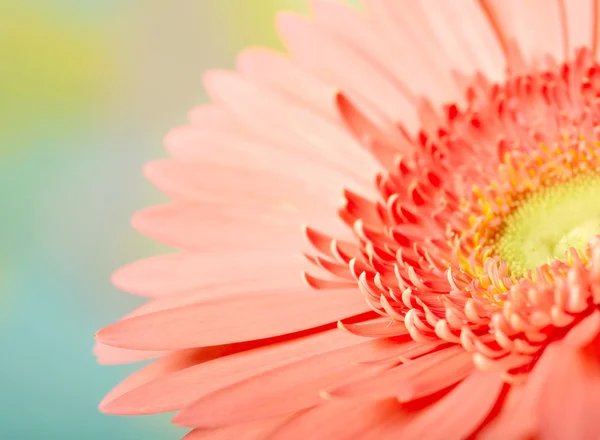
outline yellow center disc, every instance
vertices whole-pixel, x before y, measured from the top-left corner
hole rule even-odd
[[[579,251],[584,250],[589,240],[600,233],[600,175],[584,175],[536,191],[520,202],[518,207],[505,218],[494,248],[501,258],[506,261],[513,275],[523,275],[527,271],[554,259],[563,259],[570,248],[574,248]]]

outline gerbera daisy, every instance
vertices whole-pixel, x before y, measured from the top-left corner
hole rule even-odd
[[[137,213],[132,224],[144,234],[180,249],[179,253],[149,258],[119,270],[113,282],[124,291],[152,298],[146,305],[98,332],[96,353],[103,364],[159,358],[118,385],[100,405],[104,413],[128,415],[178,411],[173,422],[192,429],[185,439],[446,439],[481,438],[600,439],[600,265],[600,99],[600,67],[597,63],[599,2],[555,0],[366,1],[360,13],[330,0],[313,1],[314,20],[282,13],[276,23],[290,56],[253,48],[240,55],[236,72],[212,71],[204,81],[214,103],[191,110],[189,124],[167,134],[166,145],[173,158],[149,164],[144,173],[174,202]]]

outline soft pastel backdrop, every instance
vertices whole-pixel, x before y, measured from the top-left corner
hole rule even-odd
[[[105,392],[138,366],[98,367],[91,351],[94,332],[140,303],[138,299],[119,292],[109,284],[109,274],[118,266],[158,251],[159,247],[130,229],[128,218],[133,211],[163,199],[141,176],[142,163],[165,155],[161,143],[163,134],[171,127],[184,122],[187,110],[207,98],[200,85],[201,73],[210,67],[232,67],[235,53],[248,44],[280,47],[271,22],[276,9],[309,10],[305,0],[197,0],[193,1],[133,0],[9,0],[0,7],[0,308],[0,440],[43,439],[129,440],[178,439],[185,431],[169,426],[167,417],[120,418],[98,414],[97,405]]]

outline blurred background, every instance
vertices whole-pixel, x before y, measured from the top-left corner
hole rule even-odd
[[[105,393],[138,366],[98,366],[92,353],[94,332],[139,304],[141,300],[117,291],[109,283],[110,272],[125,263],[158,252],[159,246],[136,234],[128,225],[132,211],[163,199],[140,175],[144,162],[165,156],[161,139],[169,128],[185,122],[187,110],[207,99],[199,80],[208,67],[233,67],[235,53],[246,46],[280,47],[272,23],[276,9],[308,10],[307,0],[127,0],[9,0],[0,6],[0,283],[0,439],[40,439],[132,440],[179,439],[186,431],[169,426],[167,416],[120,418],[98,414],[97,405]]]

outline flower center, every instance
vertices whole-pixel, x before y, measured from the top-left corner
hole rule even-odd
[[[532,192],[512,213],[505,217],[495,247],[497,254],[507,263],[512,274],[519,276],[536,267],[555,259],[563,259],[569,249],[574,248],[578,251],[583,251],[590,239],[600,233],[600,176],[587,174],[578,176],[566,181]]]

